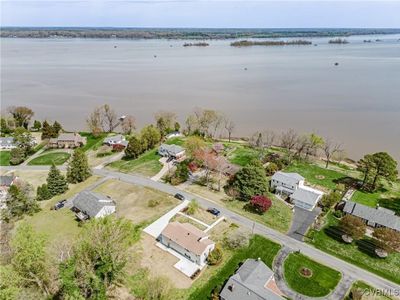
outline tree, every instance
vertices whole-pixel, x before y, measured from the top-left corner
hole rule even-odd
[[[298,139],[298,135],[297,134],[293,129],[289,129],[288,131],[282,133],[281,136],[281,147],[287,150],[290,157],[291,150],[294,149]]]
[[[304,152],[308,149],[309,145],[309,137],[306,135],[302,135],[298,137],[296,143],[294,147],[296,149],[296,153],[295,155],[300,158],[303,152]]]
[[[89,129],[94,136],[98,136],[100,133],[104,132],[103,127],[103,120],[102,107],[96,107],[93,111],[88,117],[86,121],[89,128]]]
[[[191,200],[187,207],[186,213],[189,215],[192,215],[196,213],[199,208],[199,206],[198,202],[194,199],[192,200]]]
[[[32,117],[34,113],[30,108],[22,106],[12,106],[8,108],[9,113],[12,115],[16,123],[17,128],[18,127],[23,127],[26,129],[28,128],[29,122]]]
[[[235,123],[231,120],[227,118],[225,118],[224,121],[224,128],[227,130],[228,134],[228,139],[230,143],[231,141],[231,137],[233,132],[235,128]]]
[[[364,176],[363,177],[362,187],[364,187],[368,180],[368,178],[372,171],[375,167],[374,161],[373,160],[373,156],[370,154],[365,154],[364,157],[357,162],[357,170],[358,170],[363,173]]]
[[[129,249],[134,241],[135,233],[138,231],[130,221],[112,216],[108,216],[103,218],[93,219],[86,223],[83,228],[80,239],[74,247],[72,257],[61,264],[60,275],[63,298],[74,299],[107,299],[110,292],[125,279],[127,263],[131,260],[131,252]]]
[[[51,137],[58,137],[58,136],[60,132],[61,130],[62,132],[62,127],[60,123],[56,121],[55,121],[52,126],[53,132],[53,136]]]
[[[268,191],[268,181],[264,170],[261,165],[261,167],[253,164],[249,164],[237,172],[233,178],[232,182],[232,186],[237,189],[240,194],[240,198],[245,201],[249,201],[253,195],[262,195]]]
[[[17,165],[21,163],[25,160],[26,157],[25,150],[21,148],[16,147],[18,148],[15,148],[11,149],[10,154],[10,164],[13,165]]]
[[[26,155],[31,151],[33,143],[33,138],[31,133],[26,129],[22,127],[17,127],[19,128],[16,128],[13,134],[13,139],[17,146],[25,151],[25,155]]]
[[[315,156],[318,150],[319,149],[324,145],[324,141],[323,138],[313,133],[312,133],[308,136],[309,142],[307,146],[308,146],[306,150],[306,157],[307,159],[308,155],[312,155]]]
[[[144,127],[141,131],[141,138],[142,142],[145,142],[147,146],[145,150],[149,149],[153,149],[159,142],[161,140],[161,136],[160,132],[157,128],[152,125],[151,125]]]
[[[256,195],[251,198],[250,203],[251,207],[258,213],[261,214],[266,212],[272,205],[272,201],[268,198],[262,195]]]
[[[141,154],[143,153],[143,146],[141,141],[138,137],[134,136],[132,136],[129,140],[127,147],[125,149],[125,156],[128,158],[136,158]]]
[[[171,184],[173,185],[177,185],[184,182],[188,180],[189,176],[189,171],[188,164],[184,162],[178,164],[175,172],[172,176],[170,180]]]
[[[196,136],[191,136],[187,138],[185,142],[185,147],[186,151],[188,154],[193,156],[198,150],[203,149],[205,148],[206,144],[203,138]]]
[[[39,131],[42,127],[42,125],[40,121],[39,120],[35,120],[33,126],[33,128],[37,131]]]
[[[51,275],[50,264],[48,260],[48,255],[46,251],[46,239],[44,235],[35,232],[31,226],[26,223],[23,223],[18,226],[15,236],[11,243],[12,249],[12,253],[11,265],[13,269],[18,275],[24,286],[29,286],[38,288],[43,294],[47,296],[51,294]]]
[[[189,135],[193,134],[198,128],[199,125],[198,124],[197,119],[195,115],[189,115],[186,119],[185,121],[187,133]]]
[[[384,152],[379,152],[373,154],[372,158],[375,169],[375,175],[373,179],[372,186],[375,191],[376,187],[376,183],[380,177],[384,177],[389,181],[394,181],[397,177],[398,172],[397,169],[397,163],[388,153]]]
[[[328,138],[326,138],[324,142],[323,149],[325,155],[326,161],[326,168],[328,168],[330,161],[332,156],[341,151],[342,151],[341,145],[336,143],[334,143]]]
[[[43,122],[42,129],[42,134],[41,138],[44,139],[48,139],[53,137],[54,135],[54,130],[52,126],[46,120]]]
[[[3,135],[11,133],[11,129],[8,124],[7,120],[5,118],[1,117],[0,120],[0,133]]]
[[[221,247],[219,244],[216,244],[215,247],[210,253],[207,258],[207,261],[209,265],[217,265],[222,261],[223,255]]]
[[[131,115],[127,115],[121,123],[121,127],[124,134],[128,134],[128,135],[132,134],[133,130],[135,130],[136,126],[136,122],[135,118]]]
[[[107,128],[107,130],[110,134],[113,131],[117,124],[118,119],[117,115],[113,109],[107,104],[106,104],[102,106],[102,112],[103,116],[102,121],[103,119],[104,124],[103,128]]]
[[[156,122],[156,126],[158,129],[162,137],[163,137],[167,134],[173,130],[176,120],[176,114],[172,112],[164,111],[159,111],[154,115]]]
[[[175,131],[179,132],[181,127],[181,126],[179,122],[175,122],[174,127],[174,131]]]
[[[17,219],[21,217],[25,214],[31,215],[36,212],[40,210],[36,200],[33,196],[33,190],[32,186],[26,183],[19,181],[18,183],[11,185],[9,189],[6,197],[4,203],[4,208],[5,207],[2,211],[2,218],[7,222],[13,219]]]
[[[376,238],[378,246],[389,253],[394,252],[399,252],[400,250],[400,232],[394,230],[389,228],[381,227],[375,229],[372,235]]]
[[[57,195],[62,194],[68,190],[68,184],[66,178],[61,174],[60,170],[56,168],[55,164],[53,163],[48,174],[47,181],[47,189],[50,194],[52,197]],[[45,189],[41,192],[45,193]],[[76,181],[79,182],[81,181]]]
[[[271,176],[276,173],[279,169],[276,163],[271,162],[265,167],[265,171],[267,176]]]
[[[67,178],[68,182],[73,183],[77,183],[85,181],[85,180],[91,176],[91,171],[89,167],[87,157],[85,153],[81,148],[76,148],[73,153],[72,158],[69,162],[67,170]]]
[[[338,191],[334,191],[328,194],[324,194],[321,199],[321,202],[324,207],[330,208],[340,201],[342,197],[342,194]]]
[[[366,224],[360,218],[350,215],[345,215],[340,221],[339,225],[342,230],[348,235],[354,239],[360,239],[365,235],[366,229]]]
[[[39,201],[47,200],[52,198],[52,195],[49,190],[47,184],[42,184],[42,185],[37,187],[37,191],[36,200]]]

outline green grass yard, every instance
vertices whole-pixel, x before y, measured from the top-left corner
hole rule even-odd
[[[181,146],[184,146],[185,140],[183,137],[176,137],[174,138],[168,139],[165,143],[170,145],[173,144]]]
[[[54,153],[49,153],[39,156],[28,162],[28,165],[51,165],[54,161],[54,164],[58,165],[62,165],[63,164],[69,159],[71,155],[69,153],[63,152],[52,152]]]
[[[9,166],[10,164],[10,151],[0,151],[0,166]]]
[[[213,289],[217,287],[221,288],[224,283],[230,276],[234,274],[240,263],[244,262],[248,258],[260,258],[265,264],[271,268],[273,260],[281,247],[279,244],[277,244],[258,235],[252,236],[252,238],[248,247],[237,250],[229,260],[222,266],[220,270],[211,277],[200,286],[196,286],[196,282],[195,282],[188,300],[211,299],[210,296]]]
[[[284,274],[285,280],[291,289],[301,294],[312,297],[322,297],[331,293],[339,282],[341,278],[341,273],[312,260],[306,256],[298,253],[291,253],[286,259],[284,263]],[[310,277],[303,276],[300,272],[302,268],[310,269],[312,273]]]
[[[309,230],[307,241],[315,247],[321,250],[360,267],[396,283],[400,284],[400,253],[393,253],[384,259],[380,259],[365,252],[361,251],[355,243],[347,244],[340,242],[328,235],[326,231],[323,229],[319,231],[313,230]],[[327,222],[327,226],[337,226],[339,221],[329,212],[326,217]]]
[[[330,169],[326,169],[313,164],[311,164],[300,162],[294,162],[283,171],[288,172],[294,172],[298,173],[306,178],[306,182],[326,188],[331,190],[335,189],[336,185],[336,180],[346,177],[346,174],[335,171]]]
[[[93,134],[86,132],[80,132],[80,134],[81,136],[86,137],[87,141],[86,145],[81,148],[85,151],[92,150],[90,149],[95,150],[100,147],[103,143],[104,138],[108,135],[106,134],[101,134],[95,137]]]
[[[114,168],[121,172],[128,173],[138,173],[147,176],[151,177],[158,173],[162,169],[162,165],[159,161],[160,157],[157,153],[157,148],[152,150],[148,151],[143,154],[136,159],[122,159],[118,161],[111,163],[108,167]]]
[[[383,182],[383,185],[381,189],[375,192],[357,191],[353,194],[352,201],[360,203],[368,206],[375,207],[379,204],[379,205],[387,208],[392,209],[397,212],[398,215],[400,215],[400,181],[391,183]]]
[[[245,166],[246,165],[251,161],[258,158],[258,152],[255,150],[247,146],[239,145],[235,145],[236,149],[229,154],[228,158],[231,163],[241,166]]]
[[[357,290],[362,293],[362,298],[361,296],[360,300],[371,300],[369,299],[378,300],[392,300],[396,299],[389,296],[391,295],[382,295],[382,291],[376,289],[361,281],[355,281],[349,291],[344,300],[351,300],[355,299],[350,295],[353,290]]]

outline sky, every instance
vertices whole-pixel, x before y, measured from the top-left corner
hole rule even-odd
[[[394,1],[379,0],[375,1],[316,0],[312,1],[294,0],[287,1],[273,0],[248,1],[244,0],[100,0],[66,0],[62,1],[52,0],[43,1],[29,0],[0,0],[1,8],[1,26],[30,26],[101,27],[176,27],[199,28],[400,28],[400,0]]]

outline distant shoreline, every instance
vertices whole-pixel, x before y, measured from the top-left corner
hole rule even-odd
[[[386,29],[356,29],[336,29],[334,28],[318,29],[222,29],[168,28],[87,28],[47,27],[1,27],[0,37],[5,38],[74,38],[97,39],[164,39],[187,40],[214,40],[243,39],[250,38],[254,39],[271,38],[297,38],[346,37],[357,35],[377,35],[400,34],[400,28]]]

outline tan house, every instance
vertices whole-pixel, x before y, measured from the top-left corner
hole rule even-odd
[[[215,243],[207,237],[208,235],[191,224],[187,223],[172,222],[168,224],[162,232],[159,238],[161,243],[169,248],[171,248],[191,261],[200,266],[204,266],[206,263],[208,255],[215,248]]]
[[[79,133],[61,133],[58,138],[53,138],[49,140],[48,147],[51,148],[75,148],[80,147],[86,144],[86,137],[82,137]]]

